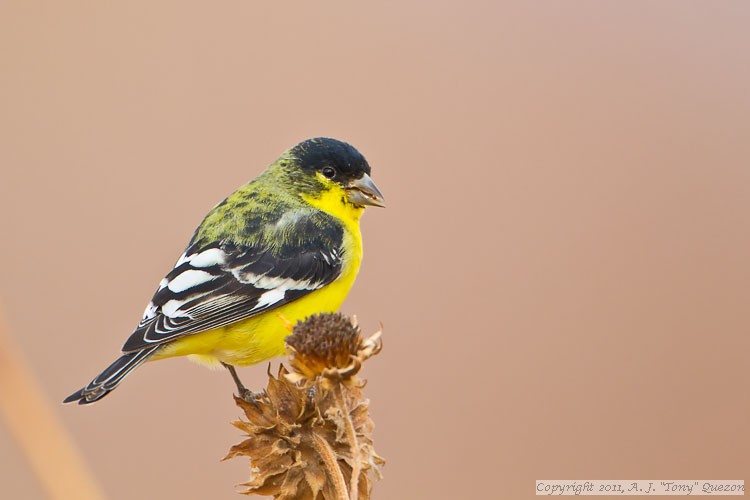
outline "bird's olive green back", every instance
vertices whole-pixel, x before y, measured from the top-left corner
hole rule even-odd
[[[333,217],[312,207],[301,198],[301,194],[314,195],[325,187],[314,176],[297,168],[294,158],[287,152],[255,179],[241,187],[212,209],[197,229],[190,243],[204,246],[212,242],[223,241],[246,247],[266,248],[273,253],[283,254],[285,250],[292,248],[303,248],[313,240],[317,243],[335,248],[341,244],[343,228]]]

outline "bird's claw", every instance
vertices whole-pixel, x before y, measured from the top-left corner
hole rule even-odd
[[[244,401],[255,405],[266,396],[265,390],[257,393],[245,388],[240,392],[239,397],[244,400]]]

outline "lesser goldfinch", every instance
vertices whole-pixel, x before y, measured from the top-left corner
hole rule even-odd
[[[64,402],[93,403],[113,391],[129,373],[146,361],[182,356],[210,365],[222,364],[229,369],[243,397],[249,394],[237,377],[233,367],[253,364],[284,353],[284,338],[290,333],[287,325],[319,312],[334,312],[340,307],[356,278],[362,258],[362,243],[359,222],[365,206],[384,206],[383,197],[370,176],[371,168],[362,154],[345,142],[328,138],[317,138],[304,141],[285,152],[260,175],[234,192],[210,211],[199,226],[173,268],[160,283],[139,324],[123,346],[122,355],[86,386],[66,398]]]

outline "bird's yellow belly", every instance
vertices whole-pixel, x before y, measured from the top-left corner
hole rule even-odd
[[[334,312],[340,307],[353,281],[340,279],[299,299],[273,310],[239,322],[178,339],[164,347],[153,356],[153,360],[179,356],[189,356],[192,360],[211,366],[219,366],[219,362],[241,366],[254,364],[282,354],[285,350],[284,338],[289,335],[288,322],[294,323],[317,312]]]
[[[361,246],[357,237],[349,236],[353,241],[351,258],[346,262],[342,275],[335,281],[288,304],[239,322],[218,328],[180,338],[164,346],[150,360],[156,360],[179,356],[188,356],[191,360],[210,366],[220,367],[220,362],[239,366],[252,365],[285,353],[285,339],[290,333],[287,324],[296,322],[316,313],[337,311],[343,302],[355,280],[361,260]]]

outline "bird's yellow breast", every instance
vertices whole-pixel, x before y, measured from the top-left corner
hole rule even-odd
[[[284,353],[285,347],[284,338],[289,335],[288,323],[294,323],[318,312],[335,312],[342,304],[353,284],[359,271],[363,253],[359,222],[363,209],[348,203],[345,191],[336,185],[332,185],[317,198],[304,197],[309,204],[337,218],[344,226],[342,246],[343,254],[342,273],[336,280],[325,286],[283,306],[226,326],[180,338],[164,346],[150,359],[154,360],[177,356],[188,356],[193,360],[212,366],[220,366],[219,362],[242,366],[254,364]]]

